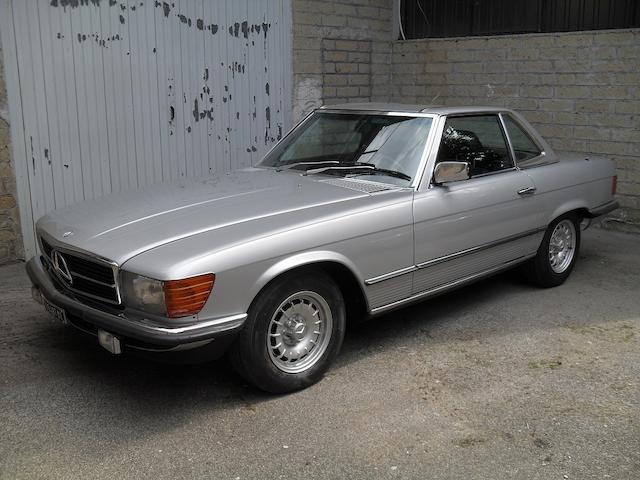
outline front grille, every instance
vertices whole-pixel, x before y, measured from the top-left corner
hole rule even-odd
[[[76,275],[75,272],[71,271],[73,281],[72,283],[73,289],[79,292],[91,295],[95,297],[102,298],[111,302],[118,303],[118,298],[115,285],[103,285],[87,278],[84,278]]]
[[[84,258],[71,255],[67,253],[63,253],[62,255],[66,262],[72,276],[80,276],[90,281],[99,282],[114,286],[115,282],[114,281],[113,269],[108,265],[91,261]]]
[[[96,300],[118,305],[120,301],[114,268],[110,264],[66,251],[58,250],[41,238],[43,252],[51,265],[51,270],[56,276],[58,281],[74,292]],[[65,265],[71,281],[65,274]],[[55,268],[56,262],[59,268]]]

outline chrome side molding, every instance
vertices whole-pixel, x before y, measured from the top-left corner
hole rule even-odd
[[[533,235],[546,231],[546,227],[540,227],[535,229],[503,238],[498,240],[460,251],[417,264],[418,269],[426,268],[435,265],[467,255],[495,247]]]
[[[413,295],[409,297],[375,308],[370,311],[371,315],[377,315],[412,302],[418,301],[428,297],[437,295],[451,289],[471,282],[482,277],[505,270],[526,260],[535,256],[535,253],[530,255],[520,257],[483,271],[436,287]]]
[[[369,286],[387,280],[406,274],[411,273],[417,270],[419,268],[414,265],[407,267],[401,269],[384,274],[377,277],[374,277],[365,281],[365,285]]]
[[[467,249],[439,257],[420,263],[397,270],[375,277],[365,280],[365,285],[369,286],[403,275],[414,272],[417,270],[426,268],[477,252],[495,247],[533,235],[538,234],[545,231],[547,227],[540,227],[534,229],[510,236],[491,242]]]

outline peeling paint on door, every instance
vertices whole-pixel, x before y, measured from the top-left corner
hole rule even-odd
[[[7,60],[5,64],[12,125],[25,125],[21,132],[12,131],[23,231],[27,256],[35,253],[34,221],[52,209],[115,192],[176,178],[217,174],[255,164],[290,125],[291,114],[291,0],[201,0],[175,1],[82,0],[1,0],[0,5],[0,32]]]

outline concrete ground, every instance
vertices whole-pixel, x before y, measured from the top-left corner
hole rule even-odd
[[[640,479],[640,237],[591,229],[585,233],[580,260],[566,285],[544,291],[526,285],[512,272],[351,328],[337,364],[321,383],[305,391],[275,398],[246,387],[224,361],[196,366],[165,366],[126,356],[115,357],[70,330],[50,322],[41,307],[32,302],[22,264],[0,268],[0,478],[195,478],[230,479],[267,478],[566,479]]]

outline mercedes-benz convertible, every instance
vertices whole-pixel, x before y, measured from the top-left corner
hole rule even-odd
[[[168,183],[85,202],[50,213],[37,222],[39,253],[26,264],[35,297],[54,318],[92,335],[114,355],[131,350],[165,358],[204,351],[207,358],[227,352],[239,373],[252,384],[269,392],[286,392],[307,387],[320,379],[339,353],[348,321],[387,312],[518,265],[535,285],[552,288],[566,281],[579,255],[581,225],[616,208],[614,164],[608,159],[556,153],[521,115],[504,108],[462,107],[433,107],[384,104],[354,104],[319,108],[304,119],[254,167],[213,177]]]

